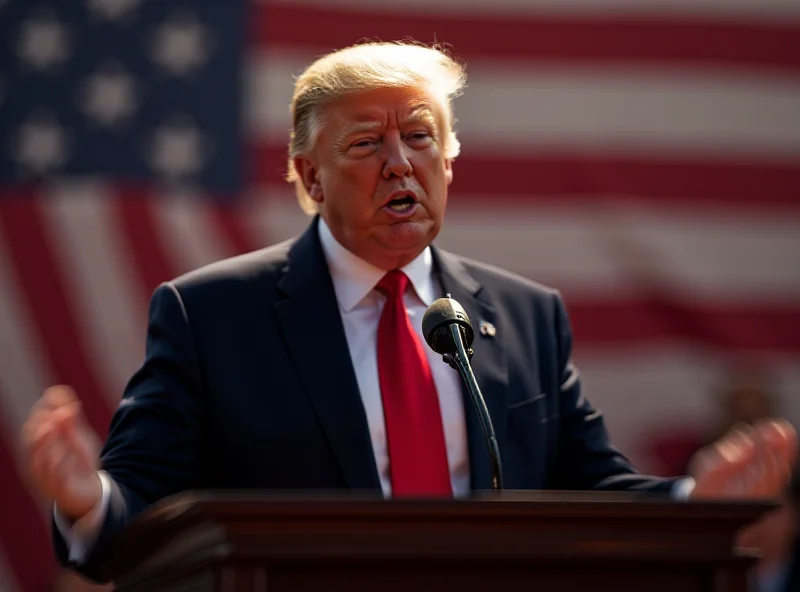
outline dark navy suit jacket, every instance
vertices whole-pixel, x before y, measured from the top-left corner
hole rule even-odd
[[[317,234],[316,221],[296,240],[207,266],[157,288],[151,301],[145,361],[126,388],[102,454],[102,465],[119,486],[94,549],[149,505],[166,496],[189,489],[347,490],[381,490],[366,420],[331,279]],[[570,362],[571,332],[563,302],[557,292],[497,268],[471,261],[433,247],[434,268],[445,291],[463,305],[476,328],[482,319],[497,328],[494,336],[476,334],[472,364],[497,433],[507,489],[668,490],[673,482],[637,475],[623,456],[610,445],[601,414],[585,399],[577,370]],[[466,421],[473,490],[491,490],[491,475],[487,449],[473,404],[465,392]],[[56,551],[62,561],[67,561],[65,543],[56,531]],[[78,569],[92,578],[92,554]]]

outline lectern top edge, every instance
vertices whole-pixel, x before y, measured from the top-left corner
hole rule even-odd
[[[725,520],[745,524],[778,507],[776,502],[709,501],[677,502],[663,495],[649,493],[550,491],[543,492],[515,491],[477,493],[465,499],[386,499],[373,492],[354,492],[350,494],[315,492],[286,493],[247,491],[211,491],[198,490],[184,492],[160,501],[136,521],[169,520],[181,515],[185,518],[201,515],[214,520],[229,521],[263,519],[285,520],[291,517],[325,516],[342,518],[379,516],[383,519],[406,519],[436,515],[443,519],[493,519],[512,516],[538,518],[572,517],[585,519],[600,518],[615,518],[673,520]]]

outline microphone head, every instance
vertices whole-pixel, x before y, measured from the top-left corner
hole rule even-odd
[[[455,324],[459,326],[465,348],[469,348],[474,338],[474,332],[470,320],[463,307],[454,299],[448,297],[438,299],[428,307],[423,317],[422,324],[423,334],[428,345],[436,352],[443,355],[456,353],[456,345],[450,330],[450,325]]]

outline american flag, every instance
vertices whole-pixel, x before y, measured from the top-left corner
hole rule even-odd
[[[308,223],[283,180],[292,78],[317,55],[366,39],[412,39],[450,44],[453,55],[466,62],[470,85],[455,105],[463,151],[456,163],[447,221],[439,243],[445,248],[517,271],[563,291],[574,323],[577,360],[591,399],[606,412],[614,441],[645,469],[651,467],[643,442],[654,427],[668,423],[701,426],[713,418],[714,403],[709,393],[725,367],[739,360],[758,360],[780,384],[786,417],[800,424],[800,3],[795,0],[286,0],[151,0],[0,0],[0,565],[0,591],[43,591],[52,575],[48,506],[31,494],[18,472],[18,432],[32,404],[49,384],[68,383],[79,392],[91,424],[103,435],[125,383],[142,359],[147,303],[156,284],[211,261],[268,245],[298,233]]]

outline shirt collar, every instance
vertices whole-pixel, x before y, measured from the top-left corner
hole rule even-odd
[[[320,217],[318,221],[318,231],[323,250],[331,275],[338,303],[341,309],[346,312],[351,310],[369,294],[387,271],[374,266],[353,254],[338,242],[334,237],[325,221]],[[401,269],[408,277],[417,295],[425,306],[429,306],[435,299],[433,276],[433,260],[430,247],[426,247],[422,253]]]

